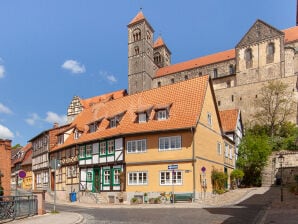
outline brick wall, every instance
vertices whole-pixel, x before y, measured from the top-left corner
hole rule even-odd
[[[5,196],[10,195],[10,191],[11,189],[10,185],[11,171],[11,140],[4,140],[0,139],[0,172],[5,176],[1,178],[2,182],[2,186],[4,189],[4,194]]]

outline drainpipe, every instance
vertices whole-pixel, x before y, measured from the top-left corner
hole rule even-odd
[[[191,129],[193,139],[192,143],[193,141],[192,148],[192,159],[193,173],[192,171],[193,175],[193,202],[196,198],[196,176],[195,161],[195,144],[194,131],[192,126]]]

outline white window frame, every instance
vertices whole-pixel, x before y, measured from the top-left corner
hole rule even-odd
[[[225,157],[228,158],[229,156],[229,144],[225,143]]]
[[[117,116],[110,119],[110,128],[115,128],[117,126],[117,122],[118,120]]]
[[[111,170],[109,169],[105,169],[103,172],[104,177],[103,180],[104,178],[104,183],[103,184],[105,185],[109,185],[111,182]]]
[[[165,109],[161,109],[163,110],[158,110],[157,113],[157,120],[166,120],[167,118],[167,110]]]
[[[171,136],[169,137],[160,137],[159,140],[159,151],[164,151],[179,150],[181,149],[181,145],[182,139],[181,141],[181,136]]]
[[[147,121],[147,113],[143,112],[144,113],[139,113],[138,116],[138,122],[141,123],[146,123]]]
[[[105,142],[100,142],[100,152],[99,152],[101,157],[101,155],[106,155],[107,151],[106,153],[107,147],[106,149],[107,143],[108,142],[103,141]]]
[[[114,169],[113,180],[113,185],[119,185],[120,183],[120,176],[121,170],[119,169]]]
[[[148,172],[146,171],[139,171],[137,172],[129,172],[128,175],[128,185],[148,185]]]
[[[146,139],[143,139],[139,140],[135,140],[127,141],[127,153],[142,153],[147,151],[147,146]]]
[[[217,142],[217,154],[220,155],[222,154],[222,146],[220,142]]]
[[[60,134],[59,136],[58,134],[58,144],[63,144],[64,142],[64,134]]]
[[[92,157],[92,144],[88,145],[86,145],[86,150],[85,155],[86,159],[87,157],[89,157],[87,158]]]
[[[231,146],[230,145],[229,150],[230,152],[229,157],[232,161],[233,158],[233,147]]]
[[[93,123],[89,124],[89,133],[92,133],[97,131],[97,127],[98,125],[96,121],[95,123]]]
[[[165,171],[160,171],[160,185],[164,186],[173,185],[183,185],[183,171],[179,170],[169,170]]]

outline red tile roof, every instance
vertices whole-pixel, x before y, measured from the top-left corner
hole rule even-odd
[[[85,99],[81,99],[80,101],[82,105],[85,109],[88,108],[94,104],[104,101],[107,101],[113,99],[117,99],[126,95],[127,95],[126,90],[119,90],[114,92],[113,92],[97,96]]]
[[[154,44],[154,48],[157,48],[165,45],[164,41],[163,41],[162,37],[159,36],[155,42]]]
[[[198,67],[204,66],[210,64],[216,63],[227,60],[234,59],[235,57],[235,49],[230,49],[232,50],[229,50],[213,54],[205,56],[187,61],[175,64],[158,69],[156,73],[156,77],[160,77],[163,76],[182,71],[187,70]]]
[[[159,77],[179,72],[187,70],[212,64],[232,59],[235,59],[235,49],[231,49],[231,50],[224,51],[194,59],[187,61],[175,64],[158,69],[155,76]],[[296,26],[282,31],[285,33],[285,43],[289,43],[298,40],[298,26]]]
[[[79,139],[74,140],[73,133],[68,137],[63,145],[59,145],[52,150],[55,150],[75,144],[91,141],[96,139],[100,139],[129,134],[143,133],[157,131],[173,130],[194,127],[200,114],[205,99],[205,95],[208,85],[210,86],[209,79],[209,75],[200,77],[150,90],[135,94],[130,95],[111,101],[96,104],[80,113],[73,122],[73,125],[84,127],[84,132]],[[169,111],[169,117],[167,120],[159,121],[155,119],[155,110],[151,110],[148,122],[142,123],[137,123],[137,112],[144,110],[144,108],[155,107],[160,105],[171,105]],[[109,128],[109,122],[107,118],[123,112],[125,112],[118,126],[114,128]],[[97,131],[92,133],[87,132],[90,121],[95,120],[102,117],[106,117],[101,122]]]
[[[32,148],[30,148],[25,154],[24,158],[21,165],[23,166],[32,164]]]
[[[144,15],[143,14],[141,10],[131,21],[129,24],[130,25],[136,23],[145,19]]]
[[[292,27],[284,30],[283,31],[285,34],[285,42],[288,43],[298,40],[298,26],[294,26],[296,27]]]
[[[239,113],[239,109],[230,109],[232,110],[228,110],[220,111],[219,113],[222,126],[223,132],[232,132],[236,130]]]
[[[14,166],[15,166],[16,163],[19,163],[23,161],[27,153],[27,151],[31,150],[32,148],[32,143],[28,143],[27,145],[22,148],[21,148],[19,152],[23,152],[23,155],[17,158],[12,160],[11,163],[12,168]]]

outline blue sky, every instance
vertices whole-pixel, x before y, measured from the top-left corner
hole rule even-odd
[[[68,106],[74,95],[86,98],[121,89],[127,89],[127,25],[139,11],[141,6],[145,16],[155,31],[155,39],[161,35],[172,53],[172,64],[217,52],[234,48],[256,19],[260,19],[279,29],[284,29],[295,26],[296,16],[296,0],[251,0],[247,1],[235,0],[189,0],[185,1],[171,0],[107,0],[28,0],[24,1],[8,0],[1,0],[0,5],[0,138],[12,139],[12,145],[19,144],[24,145],[39,133],[52,127],[54,122],[63,124]]]

